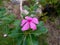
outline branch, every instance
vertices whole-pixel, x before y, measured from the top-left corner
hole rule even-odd
[[[22,11],[22,6],[23,0],[19,0],[20,2],[20,15],[23,20]]]

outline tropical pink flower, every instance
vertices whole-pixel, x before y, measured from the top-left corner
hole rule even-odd
[[[22,31],[25,31],[31,28],[32,30],[36,30],[37,29],[36,24],[38,24],[39,23],[37,18],[34,17],[34,18],[27,16],[26,15],[25,19],[23,19],[21,24],[22,28]]]

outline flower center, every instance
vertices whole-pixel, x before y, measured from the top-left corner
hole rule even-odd
[[[31,20],[28,20],[28,22],[31,22]]]

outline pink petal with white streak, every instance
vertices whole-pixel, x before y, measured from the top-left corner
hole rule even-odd
[[[30,27],[32,30],[36,30],[37,28],[35,24],[31,22],[30,23]]]
[[[37,18],[33,18],[32,22],[36,24],[40,23],[39,22]]]
[[[23,19],[21,23],[21,27],[22,26],[27,22],[27,20]]]
[[[29,29],[29,23],[28,22],[22,27],[22,31],[25,31]]]

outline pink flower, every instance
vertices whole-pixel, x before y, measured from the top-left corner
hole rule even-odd
[[[36,30],[37,29],[36,24],[38,24],[39,23],[37,18],[33,18],[28,16],[26,16],[24,20],[23,18],[21,25],[22,27],[22,31],[25,31],[31,28],[32,30]]]

